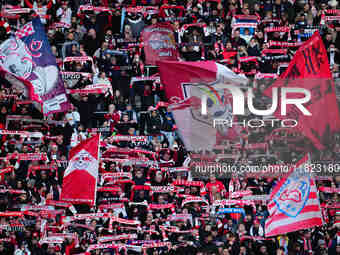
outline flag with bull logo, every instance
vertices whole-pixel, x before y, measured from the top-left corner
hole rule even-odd
[[[167,23],[158,23],[147,27],[142,31],[141,36],[144,46],[145,58],[146,64],[155,65],[156,61],[165,60],[177,60],[179,55],[176,44],[174,35],[174,31],[171,25]]]
[[[67,168],[65,171],[63,180],[61,196],[61,200],[62,200],[76,204],[88,204],[92,206],[95,204],[96,196],[96,189],[98,178],[99,156],[99,151],[100,133],[82,142],[75,147],[70,150],[69,156],[70,160]]]
[[[298,162],[296,168],[292,168],[287,177],[281,179],[280,181],[274,188],[270,195],[270,200],[268,204],[269,216],[265,224],[265,230],[266,236],[274,236],[322,225],[323,224],[321,208],[317,190],[315,180],[308,172],[308,166],[309,160],[307,154],[303,159]]]
[[[158,63],[159,65],[161,81],[165,88],[166,95],[170,103],[170,107],[174,116],[179,133],[185,145],[188,150],[201,150],[199,149],[211,150],[220,140],[224,139],[237,138],[240,132],[239,127],[234,125],[232,129],[228,126],[214,126],[214,119],[222,119],[228,122],[236,121],[232,113],[232,109],[233,101],[227,85],[234,85],[244,87],[249,80],[244,76],[236,74],[226,67],[217,63],[212,61],[190,62],[164,61]],[[201,114],[202,107],[201,103],[204,95],[206,98],[206,110],[207,114]]]
[[[45,116],[57,112],[63,112],[68,110],[69,104],[66,94],[65,88],[56,63],[56,58],[52,53],[51,48],[45,33],[44,28],[39,18],[34,18],[31,22],[27,23],[22,27],[18,29],[14,36],[3,42],[0,46],[0,70],[8,81],[15,87],[24,92],[25,96],[28,96],[38,104]]]

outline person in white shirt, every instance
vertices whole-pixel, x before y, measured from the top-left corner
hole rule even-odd
[[[81,125],[79,125],[77,129],[75,129],[72,135],[71,140],[71,145],[70,143],[71,148],[75,147],[77,145],[81,142],[85,140],[86,140],[87,136],[86,138],[86,132],[84,132],[84,127]]]
[[[66,27],[69,26],[69,27],[71,26],[71,22],[72,12],[71,8],[68,7],[68,3],[66,2],[62,2],[62,6],[58,9],[56,14],[60,19],[60,23],[64,23]]]
[[[15,250],[14,255],[31,255],[31,253],[25,244],[26,243],[22,243],[18,248],[18,249]]]
[[[70,126],[76,129],[78,126],[80,122],[80,115],[76,108],[72,104],[69,110],[65,115],[66,122],[67,121],[70,125]]]
[[[93,77],[93,84],[104,84],[111,85],[111,82],[110,81],[106,76],[105,72],[101,72],[99,73]],[[110,89],[111,94],[113,94],[112,89]]]

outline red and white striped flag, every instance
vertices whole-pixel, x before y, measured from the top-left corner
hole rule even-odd
[[[307,173],[308,161],[308,156],[306,155],[302,160],[298,162],[296,168],[292,168],[287,177],[281,179],[272,192],[270,196],[270,201],[268,205],[268,208],[270,216],[266,221],[265,226],[266,237],[274,236],[322,225],[323,224],[320,203],[314,178]]]
[[[82,142],[75,147],[71,149],[69,155],[70,159],[69,164],[64,174],[61,196],[61,200],[73,203],[74,204],[88,204],[92,206],[95,204],[96,190],[97,183],[98,179],[99,155],[99,149],[100,135],[98,134]]]

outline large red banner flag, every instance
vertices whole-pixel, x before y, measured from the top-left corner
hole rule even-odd
[[[269,216],[265,224],[265,232],[267,237],[274,236],[322,225],[323,224],[320,203],[314,178],[305,171],[308,166],[309,158],[307,155],[297,163],[296,168],[293,167],[285,178],[282,178],[278,184],[274,188],[270,195],[270,199],[268,206]]]
[[[335,88],[331,73],[326,50],[318,32],[315,32],[313,36],[298,49],[287,69],[274,84],[265,91],[266,95],[271,97],[272,93],[272,88],[303,88],[309,90],[311,94],[311,99],[303,105],[312,115],[304,115],[294,104],[287,104],[287,115],[283,116],[281,110],[281,101],[279,104],[275,116],[280,119],[294,119],[299,123],[295,128],[302,133],[305,137],[309,138],[317,149],[322,150],[332,145],[334,140],[332,139],[333,133],[340,130],[340,122],[338,106],[336,101]],[[287,99],[298,98],[303,95],[300,93],[287,93]]]
[[[98,179],[99,155],[99,151],[100,133],[82,142],[75,147],[70,150],[69,157],[70,159],[69,164],[64,174],[61,196],[61,200],[73,203],[74,204],[88,204],[92,206],[95,204],[96,190],[97,183]]]
[[[176,44],[174,35],[174,31],[172,27],[169,23],[158,23],[147,27],[142,31],[141,36],[143,42],[145,55],[145,60],[146,64],[152,65],[156,65],[156,61],[174,60],[178,60],[179,53]]]
[[[171,109],[180,135],[187,149],[191,151],[196,150],[212,150],[214,146],[222,140],[231,140],[239,138],[240,129],[236,126],[217,129],[214,125],[214,119],[221,119],[229,121],[234,120],[235,122],[235,117],[232,112],[232,107],[233,101],[229,96],[229,85],[234,85],[240,87],[246,87],[248,80],[245,76],[236,74],[228,68],[213,61],[188,62],[170,61],[161,61],[158,62],[161,81],[165,88],[166,95],[170,104],[169,108]],[[202,106],[201,99],[205,95],[207,99],[207,115],[201,114]]]

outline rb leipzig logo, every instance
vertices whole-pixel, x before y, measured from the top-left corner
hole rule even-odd
[[[303,209],[308,200],[310,192],[310,177],[305,177],[290,176],[282,186],[279,191],[274,198],[274,202],[275,202],[277,206],[279,211],[286,215],[290,217],[296,217]]]

